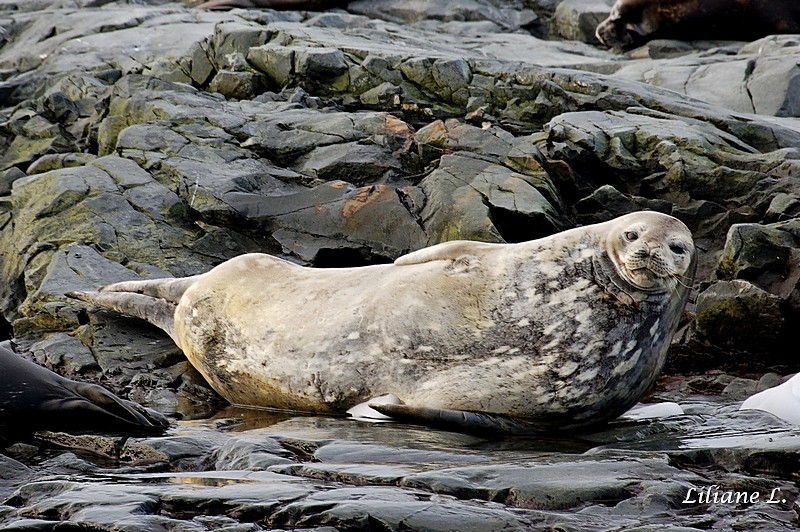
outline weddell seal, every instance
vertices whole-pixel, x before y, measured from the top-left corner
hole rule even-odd
[[[612,7],[609,17],[600,23],[596,29],[596,38],[607,47],[629,48],[653,39],[704,40],[753,40],[772,34],[800,33],[800,2],[792,0],[617,0]]]
[[[401,256],[392,264],[330,269],[306,268],[266,254],[240,255],[196,277],[125,282],[107,286],[96,292],[70,293],[73,297],[148,320],[166,331],[217,392],[232,403],[323,413],[343,412],[355,404],[383,394],[395,394],[404,404],[375,407],[394,417],[466,430],[530,431],[584,427],[614,419],[636,403],[654,382],[665,361],[667,348],[686,302],[695,271],[695,250],[690,230],[676,218],[656,212],[637,212],[603,223],[573,229],[538,240],[512,244],[494,244],[466,241],[446,242]]]
[[[107,433],[131,435],[153,435],[162,433],[169,425],[169,421],[159,413],[118,397],[99,385],[70,380],[23,358],[0,343],[0,440],[14,436],[22,436],[38,430],[59,431],[74,433]]]

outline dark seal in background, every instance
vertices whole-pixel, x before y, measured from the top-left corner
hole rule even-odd
[[[754,40],[771,34],[800,33],[800,2],[796,0],[617,0],[613,6],[609,17],[598,25],[595,36],[607,47],[631,48],[657,38],[684,40]]]

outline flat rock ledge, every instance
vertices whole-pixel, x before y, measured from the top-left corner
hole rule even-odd
[[[372,424],[337,418],[305,417],[229,408],[204,421],[182,421],[164,437],[121,440],[40,432],[31,442],[9,446],[0,457],[0,530],[57,530],[68,523],[82,529],[140,531],[159,529],[202,530],[475,530],[565,529],[588,530],[706,530],[710,525],[765,530],[791,530],[796,526],[798,490],[796,485],[800,432],[761,412],[733,412],[730,407],[694,397],[682,406],[693,413],[650,421],[619,420],[603,432],[577,437],[546,437],[491,440],[394,424]],[[740,434],[734,438],[727,432],[733,427]]]

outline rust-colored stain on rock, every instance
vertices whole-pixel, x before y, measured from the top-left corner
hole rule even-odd
[[[386,185],[373,185],[365,187],[359,188],[354,194],[345,200],[342,210],[343,218],[348,219],[353,217],[365,206],[369,203],[380,199],[385,196],[390,187]]]

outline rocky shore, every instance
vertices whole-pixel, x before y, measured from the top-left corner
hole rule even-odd
[[[95,382],[169,416],[175,424],[164,437],[121,439],[39,432],[31,441],[8,445],[0,455],[0,530],[517,530],[794,529],[799,523],[800,429],[761,411],[737,411],[742,400],[800,370],[800,360],[791,350],[800,320],[800,150],[800,36],[770,36],[755,42],[657,41],[624,53],[599,47],[592,32],[611,7],[603,0],[358,1],[324,12],[258,10],[202,11],[181,3],[86,0],[0,0],[0,340],[11,339],[17,352],[65,376]],[[640,209],[668,212],[690,226],[700,253],[697,280],[663,375],[647,402],[676,402],[683,414],[643,419],[623,418],[600,433],[488,439],[402,425],[226,407],[165,334],[134,319],[84,306],[64,294],[127,279],[193,275],[241,253],[260,251],[319,268],[387,262],[411,250],[453,238],[515,243]]]

